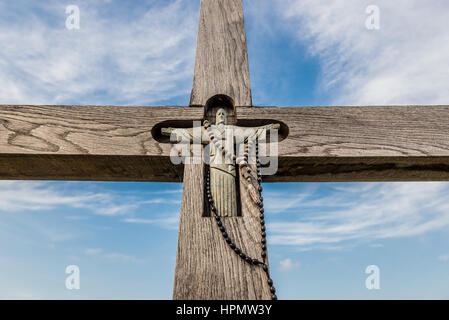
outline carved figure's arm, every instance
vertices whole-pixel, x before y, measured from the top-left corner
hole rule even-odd
[[[161,134],[165,136],[173,137],[174,136],[175,137],[177,142],[192,142],[194,139],[194,129],[192,128],[172,128],[168,127],[170,128],[162,128],[161,130]],[[204,144],[208,144],[210,141],[209,137],[204,127],[201,127],[201,143]]]
[[[170,128],[161,128],[161,134],[165,136],[169,136],[170,137],[172,133],[172,132],[176,129],[172,128],[168,127]]]
[[[278,123],[274,123],[276,124],[270,124],[263,126],[253,128],[258,131],[256,132],[259,133],[265,130],[279,130],[280,128],[280,124]]]
[[[246,139],[250,138],[254,138],[261,135],[264,131],[273,130],[279,130],[280,128],[280,124],[276,123],[275,124],[271,124],[263,126],[257,127],[237,127],[244,130],[240,131],[239,131],[241,138]]]

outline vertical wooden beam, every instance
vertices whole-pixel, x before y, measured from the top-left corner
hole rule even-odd
[[[203,217],[203,165],[185,165],[184,182],[176,266],[173,299],[211,300],[239,300],[270,299],[270,294],[265,273],[260,267],[251,266],[239,258],[227,245],[220,233],[213,218]],[[203,106],[209,98],[217,94],[226,94],[234,100],[236,106],[251,106],[251,96],[242,0],[202,0],[199,27],[195,73],[191,102],[191,106]],[[224,218],[224,222],[231,237],[240,248],[251,257],[259,259],[261,254],[259,213],[257,209],[245,196],[243,190],[242,207],[243,217]]]
[[[194,78],[190,106],[204,106],[209,98],[218,94],[223,94],[233,98],[236,106],[251,106],[252,104],[246,38],[242,0],[202,0],[201,5]]]

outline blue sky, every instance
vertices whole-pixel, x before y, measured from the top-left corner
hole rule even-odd
[[[366,1],[284,0],[248,0],[244,2],[254,105],[264,106],[424,104],[449,104],[449,28],[449,6],[447,1],[387,0]],[[265,184],[270,261],[280,299],[376,299],[449,298],[449,184],[436,183],[325,183]],[[181,192],[181,184],[0,181],[0,298],[113,299],[170,299],[172,290]],[[187,105],[192,84],[199,1],[184,0],[124,1],[4,1],[0,2],[0,104]],[[81,290],[65,289],[65,267],[72,264],[79,265],[81,273]],[[71,4],[78,5],[81,13],[80,30],[67,30],[65,8]],[[366,7],[373,4],[380,8],[380,30],[366,30]],[[365,268],[376,264],[380,269],[380,290],[367,290]]]

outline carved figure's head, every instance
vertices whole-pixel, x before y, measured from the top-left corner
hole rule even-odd
[[[221,124],[226,125],[227,123],[227,113],[225,109],[221,108],[217,110],[216,117],[216,125],[220,125]]]

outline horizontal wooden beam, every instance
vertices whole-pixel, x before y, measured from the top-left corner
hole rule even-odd
[[[289,127],[289,137],[279,144],[279,170],[275,176],[266,177],[265,182],[278,182],[381,181],[449,181],[449,106],[372,106],[366,107],[350,106],[339,106],[337,107],[297,107],[285,108],[272,107],[257,108],[256,110],[240,109],[237,116],[241,120],[254,118],[259,119],[278,119]]]
[[[264,178],[266,182],[330,181],[449,181],[449,106],[377,106],[375,107],[237,107],[238,125],[252,125],[273,120],[282,122],[288,137],[279,144],[279,169],[277,175]],[[0,109],[0,179],[136,181],[182,182],[183,166],[173,166],[169,158],[171,145],[154,139],[151,130],[160,123],[186,123],[203,118],[203,109],[188,107],[114,107],[78,106],[20,106],[2,105]]]
[[[175,166],[170,162],[169,155],[171,144],[161,143],[153,139],[151,131],[156,124],[173,119],[201,120],[203,116],[203,108],[179,107],[109,107],[87,106],[0,106],[0,179],[65,180],[136,181],[182,182],[183,166]]]

